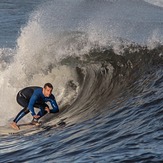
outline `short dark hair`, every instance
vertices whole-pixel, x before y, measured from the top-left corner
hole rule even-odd
[[[48,87],[53,89],[53,87],[51,83],[45,83],[44,88]]]

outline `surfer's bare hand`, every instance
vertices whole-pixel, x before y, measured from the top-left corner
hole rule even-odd
[[[37,118],[41,117],[38,115],[34,115],[33,118],[37,119]]]
[[[47,111],[47,113],[50,113],[50,109],[47,107],[45,107],[45,111]]]

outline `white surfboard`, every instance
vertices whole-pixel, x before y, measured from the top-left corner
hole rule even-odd
[[[0,126],[0,133],[1,137],[3,135],[29,135],[40,132],[40,131],[47,130],[57,127],[62,127],[66,125],[66,121],[65,123],[64,120],[61,120],[55,124],[49,124],[47,123],[39,125],[40,126],[33,125],[30,123],[26,123],[20,124],[18,125],[20,129],[20,130],[13,129],[10,125],[9,123],[8,126]]]

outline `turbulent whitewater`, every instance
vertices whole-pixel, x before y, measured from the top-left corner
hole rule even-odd
[[[41,86],[46,82],[51,82],[54,87],[54,92],[61,111],[59,115],[51,116],[48,122],[44,121],[50,126],[34,132],[27,131],[21,134],[7,135],[0,134],[0,162],[33,162],[37,161],[46,162],[159,162],[163,161],[162,151],[163,152],[162,142],[163,132],[162,122],[163,118],[162,114],[163,110],[163,75],[162,71],[163,57],[163,5],[161,0],[152,1],[148,0],[126,0],[122,1],[118,0],[59,0],[50,1],[39,0],[35,1],[26,1],[22,2],[16,1],[0,2],[1,14],[0,37],[0,72],[1,76],[0,83],[0,100],[1,104],[0,109],[0,126],[6,126],[21,109],[15,100],[16,93],[24,87],[31,85],[37,85]],[[61,120],[65,120],[67,126],[61,127],[51,127]],[[27,122],[30,121],[32,117],[29,115],[21,121]]]

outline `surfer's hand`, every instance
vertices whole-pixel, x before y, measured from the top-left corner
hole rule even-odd
[[[50,113],[50,109],[47,107],[45,107],[45,111],[47,111],[47,113]]]
[[[38,115],[34,115],[33,118],[37,119],[37,118],[41,117]]]

